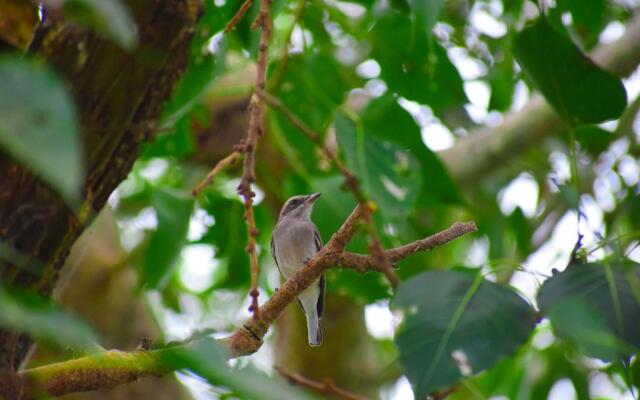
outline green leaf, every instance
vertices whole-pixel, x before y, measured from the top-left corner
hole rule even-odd
[[[272,400],[295,399],[303,400],[312,398],[303,391],[288,384],[278,377],[270,377],[252,368],[235,369],[228,366],[226,358],[226,350],[217,345],[213,339],[201,339],[188,346],[171,348],[163,352],[163,361],[170,365],[182,369],[188,369],[205,379],[212,385],[227,387],[240,398]]]
[[[133,49],[137,44],[138,40],[138,35],[135,23],[127,7],[119,0],[64,0],[64,11],[66,15],[87,26],[92,28],[99,33],[111,39],[124,49],[129,50]]]
[[[78,201],[83,178],[82,152],[78,137],[79,133],[75,106],[71,97],[57,75],[47,67],[33,61],[3,56],[0,60],[0,148],[32,171],[61,194],[66,201],[72,204]]]
[[[434,391],[452,384],[463,377],[492,367],[501,359],[512,354],[526,341],[535,325],[535,314],[531,306],[510,288],[486,280],[480,275],[457,271],[430,271],[421,274],[400,285],[392,302],[392,308],[403,310],[404,320],[395,339],[400,352],[400,359],[405,368],[417,398],[423,398]]]
[[[446,50],[427,34],[424,28],[404,14],[396,12],[390,12],[377,21],[371,33],[372,54],[381,66],[381,76],[386,83],[390,91],[408,99],[430,106],[437,115],[441,115],[445,110],[467,102],[462,79],[458,71],[449,59]],[[388,34],[393,31],[393,35]]]
[[[573,262],[564,271],[555,275],[544,283],[538,294],[538,303],[542,312],[549,317],[558,335],[577,345],[579,349],[589,356],[609,360],[636,352],[640,347],[640,308],[640,299],[635,297],[629,277],[640,275],[640,268],[637,264],[629,265],[604,265],[592,263],[585,264]]]
[[[617,137],[611,132],[595,125],[586,125],[575,128],[575,140],[580,144],[581,148],[594,157],[598,156],[603,152],[608,149],[609,146]]]
[[[579,38],[586,48],[590,48],[598,42],[598,38],[600,33],[606,25],[607,17],[607,0],[559,0],[557,4],[558,9],[562,12],[567,10],[571,13],[572,19],[572,29]]]
[[[568,122],[573,124],[598,123],[619,117],[625,109],[627,104],[626,92],[621,80],[597,66],[578,49],[568,38],[554,30],[545,19],[541,18],[515,36],[513,44],[513,53],[526,74],[558,113]]]
[[[343,102],[345,95],[350,88],[354,86],[355,81],[346,73],[346,69],[337,63],[334,57],[324,52],[308,52],[297,55],[291,55],[281,82],[274,90],[277,97],[297,116],[309,127],[320,134],[324,134],[332,121],[336,110]],[[318,150],[314,143],[309,140],[279,112],[269,109],[268,114],[276,141],[281,151],[288,159],[294,169],[308,181],[311,180],[304,171],[319,173]],[[269,76],[273,76],[276,69],[276,63],[272,63]]]
[[[389,217],[399,217],[410,213],[417,198],[422,178],[417,162],[411,154],[388,142],[381,141],[373,136],[365,134],[364,128],[343,113],[338,113],[335,125],[337,139],[341,149],[344,153],[347,165],[359,178],[365,191],[380,207],[382,213]]]
[[[183,245],[187,234],[194,202],[193,198],[189,194],[172,189],[167,188],[155,191],[151,196],[151,203],[155,211],[158,223],[157,227],[143,256],[141,281],[144,286],[150,289],[163,288],[170,277]]]
[[[411,115],[399,105],[396,98],[388,93],[371,101],[362,114],[362,122],[366,132],[395,144],[412,154],[421,165],[422,177],[420,202],[426,201],[430,203],[434,200],[449,204],[462,202],[458,189],[440,160],[423,142],[420,129]]]
[[[95,350],[100,348],[97,344],[99,340],[97,335],[93,329],[80,319],[62,310],[46,299],[36,296],[32,293],[21,291],[9,291],[0,286],[0,326],[10,330],[27,333],[32,336],[49,343],[76,348],[89,349]]]
[[[444,0],[409,0],[410,6],[412,11],[424,25],[424,29],[429,34],[437,21],[444,4]]]

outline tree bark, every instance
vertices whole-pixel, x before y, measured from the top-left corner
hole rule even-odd
[[[78,108],[83,130],[83,144],[86,175],[83,187],[84,202],[83,210],[88,211],[88,219],[68,208],[57,194],[19,164],[5,156],[0,159],[0,241],[28,260],[18,265],[15,259],[0,261],[0,280],[5,284],[27,287],[44,295],[50,295],[72,245],[96,213],[101,210],[111,193],[130,171],[139,153],[141,144],[153,137],[155,123],[176,82],[187,64],[191,39],[202,8],[200,0],[129,0],[128,4],[134,14],[140,37],[140,46],[130,54],[56,14],[47,15],[37,28],[29,51],[45,59],[67,79]],[[31,344],[30,338],[15,332],[0,331],[0,368],[16,369],[23,361]]]

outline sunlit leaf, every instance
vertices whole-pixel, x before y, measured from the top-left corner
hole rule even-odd
[[[549,317],[558,335],[574,343],[587,355],[607,360],[611,360],[619,356],[631,354],[640,349],[640,318],[640,299],[635,297],[630,278],[640,276],[640,267],[636,265],[613,265],[573,262],[562,272],[545,281],[538,294],[538,302],[543,313]]]
[[[45,66],[28,60],[4,57],[0,59],[0,147],[19,162],[32,171],[55,189],[69,202],[73,204],[79,199],[83,175],[82,152],[78,137],[79,131],[75,107],[73,100],[56,74]]]
[[[440,160],[423,142],[420,129],[411,115],[399,105],[397,99],[389,94],[385,94],[371,102],[362,114],[362,122],[366,132],[395,144],[412,154],[421,165],[422,178],[420,202],[435,200],[446,203],[460,203],[461,199],[457,188]]]
[[[463,87],[463,81],[458,71],[449,59],[446,50],[435,40],[431,38],[423,28],[404,14],[396,12],[390,12],[377,21],[371,33],[372,54],[381,66],[381,76],[390,91],[408,99],[429,105],[437,115],[445,110],[465,103],[467,99]],[[393,31],[393,35],[388,34]]]
[[[485,280],[480,274],[458,271],[430,271],[421,274],[401,284],[392,301],[392,308],[403,310],[404,320],[394,340],[400,351],[400,359],[405,368],[417,398],[422,398],[436,390],[452,384],[464,377],[492,367],[501,359],[512,354],[526,341],[535,325],[535,316],[532,307],[510,288]]]
[[[194,201],[191,195],[184,192],[166,188],[155,191],[151,196],[151,202],[155,211],[158,223],[156,229],[144,254],[142,265],[142,284],[149,289],[160,288],[164,286],[172,273],[186,237],[193,208]]]
[[[513,42],[513,53],[526,74],[554,108],[564,119],[573,124],[598,123],[619,117],[625,109],[627,104],[626,92],[621,80],[597,66],[588,58],[565,36],[554,30],[544,18],[539,18],[536,22],[517,34]]]
[[[119,0],[64,0],[64,10],[66,14],[77,21],[94,29],[101,34],[110,38],[123,48],[128,50],[132,49],[137,45],[138,37],[137,29],[134,21],[127,7]]]
[[[97,344],[99,340],[95,331],[80,319],[60,309],[56,305],[45,299],[23,291],[10,291],[0,286],[0,326],[10,330],[27,333],[31,336],[53,344],[75,348],[96,350],[100,348]]]
[[[383,214],[389,216],[405,215],[410,212],[418,196],[420,185],[422,179],[421,172],[414,157],[409,153],[388,142],[384,142],[364,132],[364,127],[342,113],[338,113],[335,126],[337,137],[340,148],[344,153],[347,164],[356,174],[361,181],[364,189],[380,207]]]

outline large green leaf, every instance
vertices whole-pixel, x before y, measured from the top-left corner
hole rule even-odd
[[[390,11],[376,22],[371,34],[372,54],[381,66],[381,77],[386,83],[390,91],[410,100],[429,105],[439,116],[445,110],[465,103],[467,99],[464,92],[462,79],[458,71],[449,59],[446,50],[427,34],[424,28],[406,15],[402,13]]]
[[[562,272],[556,274],[545,282],[538,294],[538,302],[542,312],[549,317],[558,335],[572,342],[587,355],[607,360],[611,360],[619,356],[633,354],[640,348],[640,298],[634,294],[634,287],[640,279],[640,265],[604,265],[591,263],[585,264],[573,262]]]
[[[141,284],[150,289],[162,288],[167,282],[172,272],[186,238],[194,202],[193,197],[184,192],[168,188],[155,191],[151,196],[151,202],[157,217],[157,227],[143,256]]]
[[[364,132],[364,127],[343,113],[338,113],[335,125],[337,138],[340,148],[344,153],[347,165],[359,178],[365,191],[380,207],[383,214],[389,217],[398,217],[410,213],[417,198],[422,178],[422,174],[417,162],[411,154],[388,142],[384,142]]]
[[[43,341],[63,346],[86,349],[98,349],[98,337],[94,330],[80,319],[60,309],[56,305],[45,299],[28,292],[18,291],[10,291],[0,286],[0,326],[13,331],[24,332]]]
[[[397,99],[388,93],[378,98],[374,99],[362,113],[362,122],[366,132],[395,144],[412,154],[421,165],[422,177],[420,202],[436,200],[445,203],[458,203],[462,201],[456,186],[438,157],[423,143],[420,129],[411,115],[399,105]]]
[[[467,375],[474,374],[493,366],[501,359],[512,354],[527,340],[536,322],[535,314],[530,305],[511,289],[486,280],[479,274],[460,271],[430,271],[421,274],[400,285],[392,302],[392,308],[403,310],[404,320],[395,339],[400,351],[400,359],[405,368],[417,398],[423,398],[431,392],[452,384]]]
[[[162,355],[163,361],[175,368],[187,369],[207,380],[211,385],[229,388],[232,394],[245,399],[281,400],[286,399],[299,399],[304,400],[313,398],[304,392],[288,384],[278,377],[270,377],[252,368],[230,368],[226,359],[226,350],[221,348],[211,339],[201,339],[188,346],[184,346],[163,350]]]
[[[627,104],[626,92],[621,80],[596,65],[588,58],[565,36],[554,30],[544,18],[539,18],[536,22],[526,28],[515,36],[513,43],[513,53],[526,74],[554,108],[564,119],[573,124],[598,123],[619,117],[625,109]]]
[[[76,202],[79,198],[83,175],[83,167],[81,147],[78,138],[79,131],[75,106],[71,97],[55,73],[43,65],[27,60],[3,56],[0,60],[0,148],[36,174],[55,189],[70,203]]]
[[[64,10],[66,14],[83,24],[92,28],[99,33],[110,38],[120,46],[125,49],[129,50],[133,48],[137,45],[138,39],[137,29],[134,21],[127,7],[119,0],[64,0]]]

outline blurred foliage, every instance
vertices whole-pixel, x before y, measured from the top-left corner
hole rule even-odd
[[[62,7],[65,15],[83,25],[93,29],[102,35],[111,39],[125,50],[133,50],[138,43],[138,35],[136,26],[127,6],[125,6],[121,0],[62,0]]]
[[[46,343],[78,351],[96,351],[100,349],[99,343],[99,337],[94,330],[79,318],[62,310],[49,300],[37,296],[32,293],[21,290],[16,290],[0,287],[0,325],[4,328],[24,332]]]
[[[71,97],[60,79],[48,66],[39,64],[32,60],[3,56],[0,60],[0,145],[2,149],[20,161],[53,187],[70,203],[77,203],[80,196],[80,187],[84,174],[83,161],[78,134],[79,131],[75,106]]]
[[[569,379],[579,399],[595,396],[596,378],[606,380],[611,398],[621,397],[639,383],[640,292],[637,269],[640,222],[640,143],[632,87],[593,63],[585,54],[599,44],[605,29],[627,23],[639,6],[604,0],[559,0],[541,16],[537,5],[527,0],[375,0],[331,1],[275,0],[272,6],[274,30],[269,53],[267,88],[312,129],[357,174],[367,195],[380,206],[374,220],[385,246],[396,246],[430,235],[460,220],[476,220],[480,231],[430,252],[419,253],[397,263],[403,282],[394,296],[381,274],[329,270],[327,291],[348,295],[364,305],[389,301],[402,317],[393,348],[388,338],[377,340],[378,352],[401,362],[418,398],[460,382],[452,399],[474,399],[502,395],[512,399],[545,399],[560,380]],[[111,198],[124,246],[137,256],[139,287],[159,295],[159,314],[196,315],[222,333],[237,327],[245,316],[250,278],[242,203],[235,191],[240,168],[231,165],[195,200],[187,194],[217,161],[246,135],[246,126],[232,122],[247,119],[246,103],[254,84],[259,33],[251,28],[260,4],[256,0],[242,21],[226,36],[221,31],[243,2],[204,0],[205,9],[192,42],[189,66],[164,109],[157,140],[146,144],[134,169]],[[65,85],[46,66],[13,56],[0,59],[0,145],[5,153],[31,169],[55,189],[69,198],[80,191],[83,173],[75,108]],[[262,293],[271,294],[280,284],[268,247],[281,203],[294,194],[322,192],[313,216],[325,243],[356,204],[335,166],[278,111],[266,110],[266,131],[258,146],[255,218],[260,232],[257,239]],[[464,177],[452,176],[436,151],[473,137],[481,127],[492,127],[498,135],[506,114],[520,110],[533,90],[538,90],[570,126],[546,140],[530,140],[532,147],[511,162],[496,157],[494,171],[470,183],[456,185]],[[290,387],[247,368],[228,369],[213,348],[198,348],[168,357],[208,381],[219,398],[294,398]],[[84,343],[79,337],[93,338],[85,327],[47,303],[24,301],[2,290],[0,294],[0,323],[57,343]],[[64,12],[126,49],[135,49],[136,31],[124,1],[64,1]],[[585,235],[584,244],[566,268],[575,241],[576,208],[581,212],[580,234]],[[358,233],[348,250],[367,252],[367,237]],[[570,160],[580,167],[579,179],[570,180]],[[209,249],[194,261],[188,250],[195,247]],[[462,154],[456,162],[473,163],[473,154]],[[576,160],[571,160],[572,136],[578,142]]]

